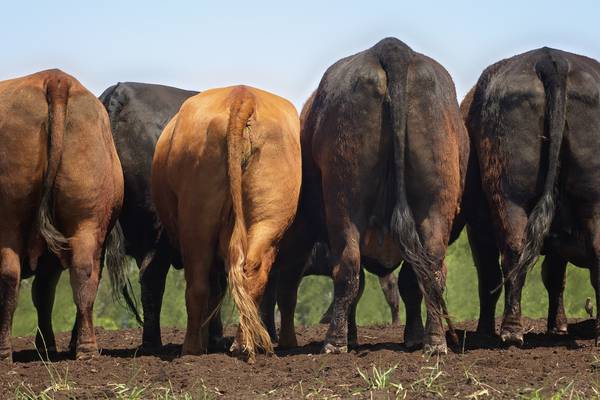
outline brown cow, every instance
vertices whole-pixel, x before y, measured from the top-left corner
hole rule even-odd
[[[295,215],[300,188],[301,170],[298,115],[293,105],[280,97],[245,85],[206,91],[187,100],[165,129],[157,144],[153,162],[152,191],[159,215],[173,244],[181,250],[187,283],[186,294],[188,324],[182,354],[199,354],[207,351],[209,317],[216,311],[221,300],[221,291],[211,284],[223,269],[228,272],[232,295],[240,314],[239,332],[231,350],[246,353],[251,359],[258,347],[272,352],[271,340],[260,320],[256,305],[260,302],[280,239]]]
[[[101,103],[74,78],[58,70],[49,70],[24,77],[0,82],[0,185],[2,192],[0,202],[0,360],[11,360],[10,329],[16,305],[20,279],[34,274],[33,299],[38,312],[38,320],[41,334],[36,343],[41,346],[43,337],[49,351],[54,348],[55,342],[51,324],[51,314],[55,287],[62,267],[69,268],[77,315],[72,346],[78,358],[96,354],[97,347],[92,318],[92,311],[100,276],[105,238],[119,213],[123,196],[123,179],[120,165],[112,139],[107,115]],[[115,257],[110,257],[110,277],[123,275]]]

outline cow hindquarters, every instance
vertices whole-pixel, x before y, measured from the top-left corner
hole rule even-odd
[[[0,251],[0,350],[0,361],[12,362],[12,349],[10,335],[11,335],[12,319],[16,308],[18,295],[20,276],[20,256],[10,247],[1,246]]]

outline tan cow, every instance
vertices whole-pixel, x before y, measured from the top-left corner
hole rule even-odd
[[[187,100],[163,132],[157,144],[153,162],[152,191],[159,215],[172,241],[181,251],[187,284],[186,293],[188,324],[182,354],[199,354],[207,351],[209,317],[216,311],[221,300],[221,292],[211,284],[211,276],[227,270],[232,295],[240,315],[240,326],[231,351],[244,353],[252,359],[257,348],[270,352],[272,347],[269,337],[260,320],[256,306],[260,302],[277,249],[278,242],[293,219],[296,212],[301,180],[301,164],[298,115],[293,105],[285,99],[261,90],[242,85],[206,91]]]
[[[77,307],[77,319],[72,345],[78,358],[96,354],[97,347],[92,318],[92,310],[98,286],[105,239],[119,212],[123,196],[123,180],[121,168],[112,139],[107,114],[101,103],[74,78],[58,70],[48,70],[24,77],[0,82],[0,360],[12,360],[10,335],[12,320],[16,305],[20,279],[36,274],[33,286],[33,300],[38,312],[39,332],[37,343],[42,344],[42,336],[49,350],[53,349],[55,344],[50,315],[54,298],[54,289],[62,268],[69,268],[74,300]],[[120,267],[111,262],[111,275],[122,275]]]

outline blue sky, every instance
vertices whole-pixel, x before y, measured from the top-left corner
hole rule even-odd
[[[73,75],[96,94],[118,81],[134,81],[158,83],[199,90],[242,83],[262,88],[288,98],[299,107],[318,83],[325,69],[338,59],[369,47],[385,36],[396,36],[414,49],[434,58],[447,68],[454,79],[460,100],[474,83],[483,69],[497,60],[545,45],[600,59],[600,0],[578,1],[438,1],[311,1],[162,1],[31,1],[21,0],[2,4],[0,80],[28,74],[43,69],[58,67]]]

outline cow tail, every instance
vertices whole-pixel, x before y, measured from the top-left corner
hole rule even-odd
[[[56,227],[53,219],[52,193],[59,166],[62,158],[64,136],[66,128],[66,121],[67,105],[69,93],[69,82],[67,78],[60,75],[55,75],[47,80],[46,95],[48,106],[48,125],[47,132],[48,136],[47,153],[47,166],[42,185],[42,195],[37,217],[38,221],[39,232],[46,242],[49,249],[54,253],[59,255],[61,251],[68,248],[68,240]]]
[[[125,303],[125,307],[131,312],[139,325],[144,325],[138,309],[138,302],[133,290],[127,271],[125,238],[120,224],[118,220],[106,238],[104,249],[105,249],[105,265],[109,274],[110,281],[113,300],[121,304]],[[123,101],[121,97],[121,82],[108,88],[100,95],[99,99],[104,106],[108,113],[112,132],[114,132],[120,112],[123,106]],[[145,268],[140,268],[140,275],[141,277]],[[141,266],[148,265],[144,261]]]
[[[130,279],[127,273],[128,269],[128,265],[126,261],[125,238],[120,223],[117,221],[105,240],[104,252],[104,261],[109,277],[113,299],[119,303],[123,304],[123,300],[126,307],[132,314],[139,325],[143,325],[143,321],[138,310],[138,303],[133,291]]]
[[[411,209],[408,203],[406,190],[405,175],[406,132],[407,128],[407,91],[408,69],[414,54],[411,49],[397,39],[389,38],[379,42],[377,49],[380,63],[387,76],[387,91],[385,105],[389,112],[393,135],[392,144],[395,175],[395,203],[391,214],[390,229],[395,238],[399,242],[402,258],[412,266],[417,277],[419,286],[423,294],[427,308],[432,315],[439,318],[445,317],[451,329],[452,325],[448,317],[447,309],[443,296],[443,288],[438,279],[435,266],[440,262],[433,259],[422,244]]]
[[[247,289],[244,268],[246,262],[247,242],[247,233],[243,208],[242,187],[242,136],[248,121],[254,112],[255,102],[251,94],[242,89],[242,93],[236,97],[231,107],[226,137],[227,143],[227,168],[233,212],[233,227],[228,250],[228,274],[230,291],[234,302],[238,310],[240,331],[243,342],[239,343],[247,353],[250,358],[254,357],[257,348],[261,348],[268,353],[272,353],[273,349],[270,337],[262,322],[256,305]]]
[[[548,233],[553,219],[556,206],[555,191],[559,168],[559,157],[566,121],[566,84],[569,67],[567,60],[557,57],[547,49],[546,57],[536,63],[535,70],[544,87],[546,102],[544,122],[545,137],[549,139],[548,152],[548,163],[547,172],[542,194],[529,216],[525,229],[523,249],[513,276],[533,266],[539,256],[544,239]]]

